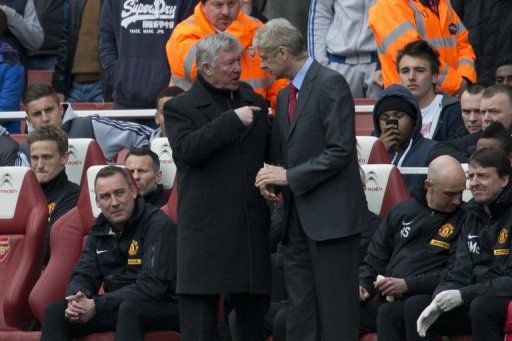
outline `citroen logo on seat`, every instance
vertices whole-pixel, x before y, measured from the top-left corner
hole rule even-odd
[[[0,188],[3,188],[4,186],[8,186],[13,189],[14,185],[13,183],[14,179],[12,175],[8,173],[4,173],[0,178]]]

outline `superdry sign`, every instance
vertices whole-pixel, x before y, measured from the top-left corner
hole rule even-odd
[[[165,30],[173,29],[175,24],[176,11],[177,7],[176,5],[170,5],[166,4],[165,0],[155,0],[151,3],[145,3],[142,1],[126,0],[123,5],[123,10],[121,14],[121,26],[126,29],[130,29],[130,33],[135,34],[143,33],[144,34],[163,34]]]

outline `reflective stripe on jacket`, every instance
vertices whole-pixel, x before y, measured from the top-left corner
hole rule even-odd
[[[399,77],[396,67],[396,58],[398,51],[411,41],[422,39],[426,41],[439,52],[441,64],[439,71],[438,90],[453,94],[461,88],[462,76],[472,82],[476,82],[476,73],[474,64],[475,56],[472,48],[468,41],[468,32],[448,1],[440,0],[438,7],[439,16],[429,8],[424,6],[419,0],[379,0],[370,10],[369,25],[375,35],[385,86],[395,83],[399,83]]]
[[[217,31],[209,22],[203,12],[201,3],[195,6],[194,14],[176,26],[166,46],[166,51],[171,73],[171,84],[186,89],[190,88],[197,75],[196,56],[197,42],[202,38]],[[276,81],[259,66],[261,61],[256,49],[252,48],[252,41],[256,32],[263,24],[257,19],[249,16],[240,11],[237,18],[228,28],[225,32],[235,37],[240,44],[244,51],[241,58],[241,80],[249,84],[255,91],[263,96],[271,103],[271,107],[275,108],[275,99],[280,89],[286,85],[289,81],[281,80]]]

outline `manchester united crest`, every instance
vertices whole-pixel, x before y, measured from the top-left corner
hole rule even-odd
[[[452,224],[448,223],[443,225],[439,228],[438,233],[442,238],[447,238],[452,235],[454,231],[454,227]]]
[[[506,228],[502,228],[498,236],[498,243],[501,245],[505,244],[507,242],[508,236],[508,229]]]
[[[131,256],[135,256],[138,252],[139,246],[137,241],[136,240],[132,240],[132,241],[129,248],[128,253]]]

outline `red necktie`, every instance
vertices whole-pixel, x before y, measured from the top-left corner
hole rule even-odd
[[[292,84],[290,84],[289,97],[289,123],[291,123],[293,121],[294,113],[296,107],[297,101],[297,97],[298,89]]]

